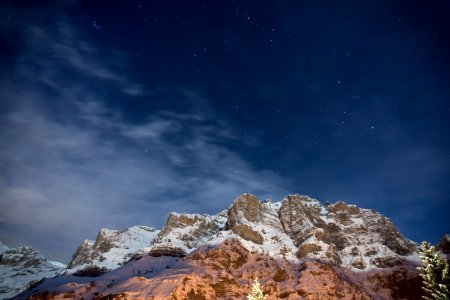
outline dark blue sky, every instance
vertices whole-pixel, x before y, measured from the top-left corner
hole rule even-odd
[[[0,239],[11,245],[32,245],[51,258],[67,261],[83,238],[93,239],[101,226],[115,229],[138,224],[162,226],[169,211],[214,213],[226,208],[243,191],[279,201],[289,193],[305,194],[324,202],[342,200],[379,211],[392,219],[404,234],[415,241],[428,240],[435,242],[450,229],[447,218],[450,207],[450,2],[442,0],[427,1],[107,1],[73,1],[3,1],[0,7],[0,95],[1,189]]]

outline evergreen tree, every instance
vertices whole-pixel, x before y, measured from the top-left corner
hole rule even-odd
[[[450,282],[449,275],[449,265],[446,259],[442,257],[440,252],[435,250],[435,247],[426,242],[422,242],[420,256],[423,266],[417,268],[422,271],[421,277],[423,278],[424,287],[423,288],[428,295],[422,297],[427,300],[449,300],[449,286]]]
[[[247,295],[247,300],[263,300],[267,299],[268,296],[263,294],[260,283],[259,282],[257,277],[254,281],[252,289],[252,294],[248,296]]]

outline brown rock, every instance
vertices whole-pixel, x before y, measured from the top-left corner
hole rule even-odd
[[[299,248],[298,254],[297,254],[299,258],[303,258],[305,257],[310,253],[317,254],[317,252],[322,250],[322,247],[318,245],[314,244],[302,244]]]
[[[339,269],[328,264],[317,262],[306,262],[302,267],[302,269],[297,288],[302,299],[372,299],[360,286],[349,280]]]
[[[239,224],[244,220],[255,223],[260,223],[263,219],[263,207],[257,197],[251,194],[243,194],[234,200],[233,204],[228,211],[228,218],[226,227],[229,231],[234,227]]]
[[[329,212],[337,214],[340,213],[344,213],[350,215],[357,215],[361,213],[361,209],[358,207],[354,205],[348,205],[344,202],[343,201],[339,201],[334,204],[329,206],[328,207]]]
[[[158,246],[152,248],[149,253],[149,256],[156,257],[166,256],[175,257],[182,257],[186,256],[186,254],[183,249],[176,247]]]
[[[262,245],[264,240],[261,234],[258,232],[254,230],[248,225],[244,224],[239,224],[241,225],[237,225],[232,228],[232,232],[240,236],[244,239],[252,242],[258,244]]]

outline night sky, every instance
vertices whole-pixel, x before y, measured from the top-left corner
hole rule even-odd
[[[301,0],[281,1],[94,1],[0,1],[0,240],[11,246],[31,245],[51,259],[67,262],[79,244],[86,238],[94,239],[100,228],[118,229],[134,225],[162,226],[170,211],[216,213],[227,208],[239,194],[246,192],[279,201],[289,194],[305,194],[324,202],[341,200],[381,212],[388,217],[412,240],[437,242],[443,234],[450,232],[450,31],[450,4],[449,0],[397,1],[390,0],[344,1]]]

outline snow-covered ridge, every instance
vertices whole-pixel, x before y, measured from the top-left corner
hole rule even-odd
[[[27,289],[32,285],[40,281],[44,278],[50,278],[63,273],[66,267],[65,265],[57,262],[49,261],[38,252],[29,247],[25,247],[9,248],[0,241],[0,299],[7,299]]]
[[[248,250],[267,254],[272,257],[287,259],[293,262],[299,262],[306,259],[321,259],[346,268],[356,270],[367,270],[375,268],[383,268],[402,263],[407,258],[417,260],[416,244],[404,238],[391,221],[374,210],[364,209],[340,201],[333,204],[322,204],[317,200],[303,195],[290,195],[279,202],[261,201],[251,194],[242,194],[234,200],[228,209],[215,215],[200,214],[170,213],[165,226],[159,231],[152,228],[141,226],[130,227],[119,231],[104,229],[100,231],[95,242],[87,240],[80,246],[69,265],[74,271],[91,265],[113,269],[125,263],[136,253],[162,255],[167,251],[185,255],[205,244],[217,245],[230,238],[238,238]]]
[[[95,241],[86,240],[82,243],[73,256],[71,261],[68,266],[69,272],[73,272],[91,265],[105,268],[109,270],[115,269],[130,259],[132,255],[140,251],[148,251],[154,239],[160,231],[151,227],[145,226],[134,226],[120,230],[101,229]]]

